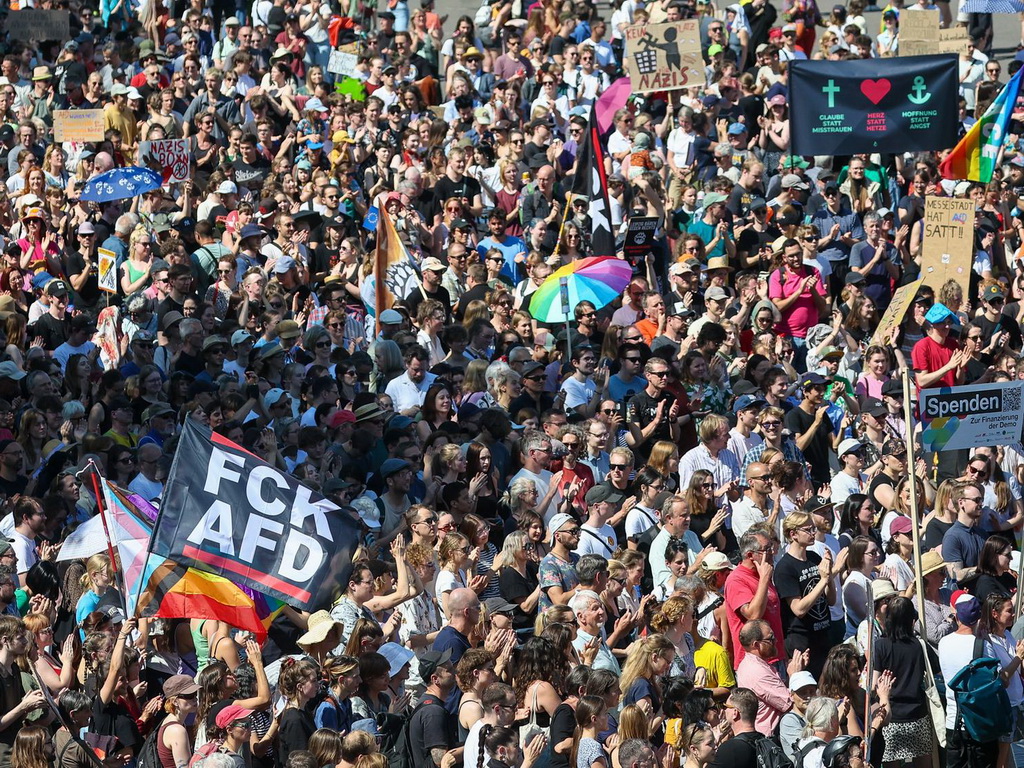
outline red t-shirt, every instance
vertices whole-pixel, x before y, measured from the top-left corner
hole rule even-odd
[[[752,600],[758,589],[759,579],[757,571],[741,565],[735,568],[726,580],[724,591],[731,637],[733,662],[734,668],[738,666],[745,653],[739,641],[739,635],[745,621],[739,612],[740,608]],[[768,589],[765,612],[762,618],[770,624],[776,640],[776,649],[779,659],[786,659],[780,600],[773,583]]]
[[[947,336],[946,340],[941,345],[926,334],[922,339],[917,342],[912,349],[911,358],[913,369],[919,372],[935,372],[947,365],[954,353],[960,348],[958,342],[951,336]],[[949,370],[928,388],[956,385],[956,368]]]

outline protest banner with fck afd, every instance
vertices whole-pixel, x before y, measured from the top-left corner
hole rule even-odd
[[[345,589],[361,530],[356,520],[294,478],[191,419],[187,419],[167,482],[148,551],[185,565],[222,576],[279,599],[301,610],[313,611],[331,606]]]

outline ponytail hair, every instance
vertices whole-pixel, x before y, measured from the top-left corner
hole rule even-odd
[[[496,726],[485,724],[482,727],[478,737],[478,745],[477,768],[483,768],[484,764],[485,748],[488,737],[494,732]]]
[[[517,743],[519,737],[516,731],[507,727],[501,726],[483,725],[479,737],[479,751],[477,761],[477,768],[483,768],[484,763],[485,749],[494,758],[499,747],[507,747]]]
[[[577,704],[575,712],[576,726],[573,736],[569,765],[576,765],[578,751],[584,728],[588,726],[594,718],[608,709],[604,699],[597,696],[588,695],[580,698]]]

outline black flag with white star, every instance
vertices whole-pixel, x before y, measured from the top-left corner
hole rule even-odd
[[[586,196],[589,200],[589,216],[591,224],[590,240],[592,256],[616,256],[615,239],[611,224],[611,212],[608,195],[607,176],[604,163],[604,151],[599,130],[595,116],[597,110],[592,108],[585,133],[577,155],[576,171],[572,190],[573,194]]]

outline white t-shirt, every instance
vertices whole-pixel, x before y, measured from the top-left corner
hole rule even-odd
[[[461,570],[456,574],[446,569],[440,569],[437,573],[435,584],[435,592],[437,599],[438,608],[447,624],[448,618],[444,611],[441,597],[444,593],[468,586],[467,585],[465,574]]]
[[[17,557],[17,567],[18,573],[23,573],[28,571],[38,560],[35,541],[27,537],[16,530],[13,530],[9,538],[12,547]]]
[[[658,522],[659,518],[659,514],[656,510],[640,505],[635,505],[627,514],[625,524],[626,535],[629,540],[642,534]]]
[[[955,728],[957,717],[957,707],[954,690],[948,683],[952,678],[972,661],[975,636],[971,634],[963,635],[955,633],[944,636],[938,643],[938,654],[942,676],[947,683],[946,688],[946,728],[951,730]]]
[[[586,554],[596,554],[606,558],[611,559],[618,546],[617,537],[613,528],[607,524],[598,529],[583,523],[581,527],[578,548],[573,552],[580,557]]]
[[[738,540],[752,525],[766,521],[771,509],[762,510],[756,507],[749,496],[745,495],[737,501],[731,504],[732,530]],[[769,506],[772,500],[767,499]]]
[[[992,634],[984,643],[984,655],[997,658],[1000,662],[1003,669],[1010,664],[1015,655],[1016,640],[1007,630],[1002,638]],[[1006,688],[1012,707],[1018,707],[1024,700],[1024,685],[1019,674],[1012,674]]]
[[[566,410],[588,405],[598,390],[596,384],[590,377],[583,382],[578,381],[574,376],[571,376],[562,384],[561,389],[565,394],[565,399],[564,403]]]
[[[842,504],[848,497],[854,493],[863,493],[868,484],[867,476],[862,473],[859,479],[851,476],[845,472],[839,472],[833,475],[830,483],[832,503],[836,505]]]

